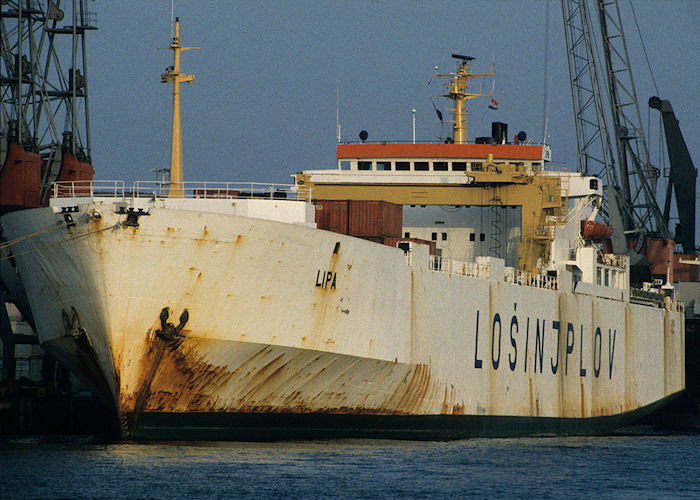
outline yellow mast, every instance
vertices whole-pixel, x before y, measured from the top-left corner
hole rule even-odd
[[[452,53],[452,57],[460,61],[457,63],[458,69],[456,74],[435,74],[434,77],[441,77],[450,78],[450,81],[446,84],[447,90],[447,94],[433,97],[446,97],[454,101],[454,108],[451,110],[454,118],[453,123],[453,141],[457,144],[465,144],[468,142],[467,133],[467,118],[466,101],[478,97],[489,96],[493,96],[493,88],[489,94],[481,93],[481,82],[470,83],[469,80],[473,78],[480,78],[494,76],[493,72],[485,74],[471,74],[471,62],[474,58],[469,56],[465,56]],[[479,85],[479,92],[470,92],[469,86]]]
[[[183,197],[183,170],[181,129],[180,110],[180,82],[194,83],[195,75],[180,74],[180,52],[184,50],[198,49],[198,47],[183,47],[180,43],[180,23],[179,18],[175,18],[175,32],[171,43],[169,47],[174,52],[174,64],[166,69],[166,71],[161,77],[161,83],[173,82],[173,112],[172,135],[170,179],[169,197]]]

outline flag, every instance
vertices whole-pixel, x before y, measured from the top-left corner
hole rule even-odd
[[[490,101],[489,108],[490,109],[498,109],[499,104],[496,100],[492,98]]]
[[[443,116],[440,110],[438,110],[435,104],[435,102],[432,102],[434,109],[441,123],[443,122]]]

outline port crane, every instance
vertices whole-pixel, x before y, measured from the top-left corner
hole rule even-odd
[[[59,0],[9,0],[3,1],[0,11],[1,36],[0,41],[0,174],[9,169],[8,159],[30,163],[34,169],[33,153],[40,156],[40,169],[39,203],[45,205],[52,183],[57,180],[83,180],[92,175],[89,123],[88,82],[85,33],[96,28],[96,14],[86,9],[86,0],[63,1]],[[10,205],[31,206],[37,199],[8,203],[5,195],[0,203],[4,207]],[[69,169],[76,170],[71,178]]]
[[[1,0],[0,5],[0,215],[15,210],[47,205],[54,181],[84,182],[85,188],[94,175],[91,156],[86,47],[86,33],[96,28],[96,14],[87,10],[87,0]],[[5,303],[14,303],[25,320],[33,326],[32,316],[22,287],[12,264],[0,247],[0,338],[3,342],[3,371],[1,379],[14,379],[14,345],[18,343],[37,343],[35,335],[13,335]]]
[[[595,0],[592,12],[587,0],[562,0],[562,8],[577,136],[579,170],[588,175],[595,175],[603,180],[605,189],[604,216],[614,229],[611,243],[613,252],[629,253],[632,264],[648,265],[648,249],[643,249],[649,240],[668,242],[675,239],[682,243],[685,253],[694,253],[695,179],[697,175],[668,101],[655,98],[649,104],[664,113],[664,121],[671,166],[671,181],[667,190],[665,208],[663,214],[656,200],[657,184],[660,174],[650,161],[642,122],[617,0]],[[671,191],[674,185],[680,220],[675,237],[669,228]],[[601,64],[597,51],[593,16],[597,18],[603,55]],[[679,152],[684,147],[685,153]]]

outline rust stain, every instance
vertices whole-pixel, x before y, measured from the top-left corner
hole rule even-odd
[[[207,353],[218,351],[217,341],[189,336],[172,342],[153,335],[138,368],[142,374],[142,382],[136,394],[123,398],[121,408],[123,412],[158,411],[196,412],[207,411],[320,413],[343,414],[417,414],[427,411],[442,399],[441,412],[447,414],[465,414],[465,404],[456,401],[455,387],[439,385],[433,380],[429,366],[424,364],[412,366],[377,362],[373,365],[362,359],[349,360],[340,355],[312,354],[308,351],[291,349],[280,351],[268,345],[253,351],[234,366],[213,364],[205,360]],[[405,374],[404,382],[397,381],[391,393],[382,398],[377,398],[377,388],[373,386],[374,380]]]
[[[459,403],[455,403],[456,397],[456,391],[453,385],[448,385],[446,384],[444,389],[443,404],[442,402],[441,413],[444,414],[452,414],[456,415],[461,414],[465,414],[465,405],[463,402]]]
[[[175,326],[169,322],[170,309],[166,307],[161,310],[159,317],[161,328],[154,331],[156,335],[151,335],[152,328],[146,333],[146,349],[137,369],[142,375],[138,391],[134,394],[119,394],[119,406],[122,413],[133,411],[136,421],[146,402],[149,397],[153,380],[164,356],[166,349],[176,349],[184,340],[183,329],[188,320],[189,316],[187,309],[184,309],[179,319],[179,325]]]
[[[444,389],[444,393],[443,400],[441,408],[441,413],[445,414],[450,412],[449,410],[452,405],[453,407],[454,395],[454,390],[450,391],[447,384]]]
[[[430,368],[425,364],[416,364],[413,370],[413,374],[402,395],[395,409],[402,413],[414,413],[420,406],[423,402],[430,386],[431,382],[431,377]]]
[[[165,341],[157,337],[151,341],[149,349],[142,363],[145,367],[143,379],[138,391],[135,396],[133,402],[133,412],[137,420],[143,408],[144,404],[150,393],[150,388],[157,369],[162,359],[165,348]],[[125,400],[122,405],[127,402]]]
[[[216,392],[227,383],[233,375],[226,367],[213,365],[205,362],[198,356],[194,355],[198,339],[187,338],[177,345],[173,344],[165,348],[157,366],[158,371],[152,379],[152,385],[156,388],[144,401],[143,408],[152,411],[172,411],[179,407],[181,402],[186,403],[186,411],[205,411],[212,410],[216,404]],[[161,387],[173,388],[172,391],[160,390]]]

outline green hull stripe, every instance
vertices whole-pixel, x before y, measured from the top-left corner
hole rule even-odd
[[[404,415],[362,415],[310,413],[306,414],[278,413],[176,413],[142,412],[136,420],[133,414],[126,414],[124,420],[124,437],[128,439],[193,441],[208,440],[265,441],[310,439],[367,438],[425,440],[443,440],[482,437],[506,437],[609,434],[620,427],[631,423],[665,405],[679,393],[633,411],[615,415],[584,418],[525,417],[517,416],[449,415],[408,416]]]

